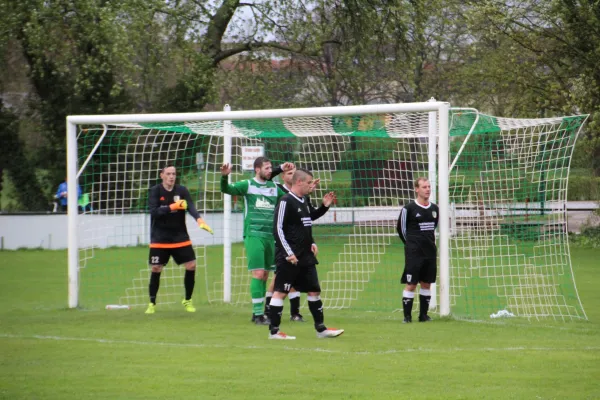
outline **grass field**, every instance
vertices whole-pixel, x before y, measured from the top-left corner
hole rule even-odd
[[[140,309],[118,311],[66,309],[66,251],[0,251],[1,278],[0,283],[0,399],[159,399],[182,398],[215,399],[257,399],[285,397],[296,399],[334,398],[355,399],[427,398],[436,399],[531,399],[600,399],[600,276],[597,271],[599,250],[573,247],[572,253],[575,278],[589,321],[561,322],[519,319],[470,322],[449,319],[425,324],[401,325],[398,314],[378,312],[326,311],[326,321],[332,326],[346,329],[344,336],[334,340],[318,340],[310,323],[296,325],[284,320],[282,330],[298,337],[296,341],[276,342],[267,340],[267,329],[249,324],[249,307],[201,305],[197,313],[189,314],[179,307],[168,307],[149,317]]]

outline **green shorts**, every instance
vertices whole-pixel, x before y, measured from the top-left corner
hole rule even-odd
[[[247,237],[244,240],[246,252],[246,256],[248,260],[248,271],[257,270],[261,270],[274,271],[275,269],[274,263],[275,251],[275,244],[273,238]]]

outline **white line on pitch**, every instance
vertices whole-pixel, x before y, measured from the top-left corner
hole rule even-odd
[[[383,355],[407,353],[420,352],[443,353],[466,352],[481,352],[538,351],[599,351],[600,347],[582,347],[578,348],[574,347],[529,347],[525,346],[507,347],[450,348],[416,348],[394,349],[375,351],[346,351],[318,348],[302,348],[286,346],[277,347],[277,348],[296,352],[300,351],[304,352],[344,354],[349,355]],[[0,338],[17,339],[28,339],[58,341],[71,341],[88,342],[102,344],[119,345],[123,344],[145,346],[156,346],[190,348],[229,348],[249,350],[268,350],[273,349],[276,344],[272,342],[273,346],[264,346],[250,345],[246,346],[215,344],[187,343],[159,342],[126,340],[119,340],[95,338],[84,338],[37,335],[24,335],[4,334],[0,333]]]

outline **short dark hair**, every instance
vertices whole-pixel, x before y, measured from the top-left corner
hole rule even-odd
[[[306,176],[310,176],[312,179],[313,175],[312,172],[304,168],[297,168],[292,178],[292,182],[296,183],[295,182],[300,179],[304,180]]]
[[[429,179],[425,177],[419,177],[415,180],[414,184],[414,188],[416,189],[420,187],[420,182],[425,181],[429,181]]]
[[[258,168],[262,168],[263,164],[267,163],[271,163],[271,160],[266,157],[261,156],[261,157],[256,158],[253,165],[254,165],[254,169]]]
[[[168,163],[164,165],[160,171],[160,173],[163,173],[167,168],[171,167],[176,168],[174,164],[172,163]]]

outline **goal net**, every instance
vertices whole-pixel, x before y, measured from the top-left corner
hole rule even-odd
[[[112,303],[139,307],[148,303],[148,252],[150,219],[147,208],[148,188],[160,182],[159,170],[169,162],[177,167],[178,183],[187,187],[205,221],[214,229],[214,236],[200,230],[188,215],[188,229],[197,256],[195,302],[250,305],[250,276],[243,246],[244,198],[224,196],[220,191],[220,166],[228,160],[233,166],[230,182],[253,178],[252,161],[261,154],[277,165],[289,161],[312,171],[321,183],[310,197],[317,207],[326,192],[335,191],[337,199],[327,214],[314,222],[314,235],[319,248],[319,271],[325,307],[392,312],[401,309],[404,250],[395,230],[400,208],[414,198],[413,182],[418,176],[428,177],[432,183],[434,201],[443,188],[441,174],[446,174],[446,211],[448,252],[445,260],[439,259],[440,273],[449,277],[445,298],[453,316],[468,318],[487,318],[503,309],[518,317],[585,318],[572,273],[566,228],[566,192],[571,152],[585,117],[526,120],[495,118],[469,110],[453,110],[443,118],[433,102],[383,108],[379,106],[296,110],[122,116],[70,117],[72,144],[69,150],[70,170],[76,172],[85,197],[80,214],[70,213],[70,265],[70,305],[96,309]],[[180,303],[183,296],[184,268],[171,263],[163,270],[157,302],[161,305]],[[449,137],[444,165],[439,166],[440,131]]]
[[[539,119],[518,119],[493,117],[466,110],[453,110],[451,117],[450,215],[451,221],[450,257],[452,314],[473,317],[495,317],[510,315],[538,318],[547,317],[558,319],[586,318],[575,284],[569,250],[567,224],[567,186],[571,157],[578,134],[587,116]]]

